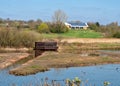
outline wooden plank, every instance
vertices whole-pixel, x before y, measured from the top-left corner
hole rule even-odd
[[[35,42],[35,50],[42,49],[57,49],[58,47],[57,46],[57,42]]]

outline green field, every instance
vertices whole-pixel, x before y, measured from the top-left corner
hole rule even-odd
[[[60,38],[58,37],[65,38],[102,38],[103,37],[101,33],[93,31],[94,30],[69,30],[69,31],[65,33],[61,33],[57,34],[55,33],[43,34],[41,35],[45,38]]]

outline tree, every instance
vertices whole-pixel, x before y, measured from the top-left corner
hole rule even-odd
[[[67,19],[67,15],[65,14],[66,13],[61,10],[56,10],[58,11],[55,11],[53,16],[52,16],[54,24],[55,23],[64,23]]]
[[[57,10],[56,12],[55,10],[53,17],[52,15],[53,20],[52,29],[51,27],[51,32],[60,33],[62,33],[68,31],[68,29],[65,25],[64,23],[67,19],[67,15],[61,10]]]
[[[42,23],[42,20],[41,19],[37,19],[36,22],[38,24]]]
[[[36,22],[34,20],[30,20],[27,22],[30,28],[32,29],[36,28],[34,23]]]
[[[43,33],[49,33],[50,32],[47,24],[45,23],[41,23],[38,27],[38,32]]]
[[[100,26],[99,22],[97,22],[95,23],[97,27],[101,27]]]

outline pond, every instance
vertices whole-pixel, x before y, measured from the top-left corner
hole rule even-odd
[[[36,75],[21,76],[17,76],[11,75],[8,73],[9,69],[9,68],[2,70],[0,70],[0,86],[42,86],[41,84],[43,83],[45,79],[50,83],[51,83],[53,79],[54,80],[59,83],[60,83],[61,86],[65,86],[65,82],[64,80],[68,78],[72,80],[73,79],[77,76],[78,77],[82,80],[82,85],[80,86],[103,86],[103,82],[105,81],[109,81],[111,84],[108,86],[120,86],[120,64],[109,64],[105,65],[90,66],[82,67],[76,67],[64,68],[60,68],[54,69],[56,68],[51,68],[51,70],[49,71],[44,72],[35,74]],[[46,78],[47,76],[47,80]]]

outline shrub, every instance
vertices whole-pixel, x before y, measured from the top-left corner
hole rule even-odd
[[[113,37],[118,38],[120,38],[120,32],[115,32],[117,33],[113,34]]]
[[[22,30],[24,31],[17,30],[3,29],[5,30],[0,30],[0,46],[3,47],[17,47],[15,48],[22,47],[33,47],[35,40],[36,42],[39,38],[39,36],[37,32],[31,31],[26,31]]]
[[[10,46],[11,48],[12,44],[12,41],[14,37],[14,32],[9,30],[10,29],[3,29],[5,30],[0,30],[0,46],[6,47],[4,46]]]
[[[41,23],[38,27],[38,32],[43,33],[49,33],[50,31],[47,24],[45,23]]]
[[[69,30],[64,24],[54,23],[55,24],[51,24],[50,31],[53,33],[64,33],[68,31]]]

